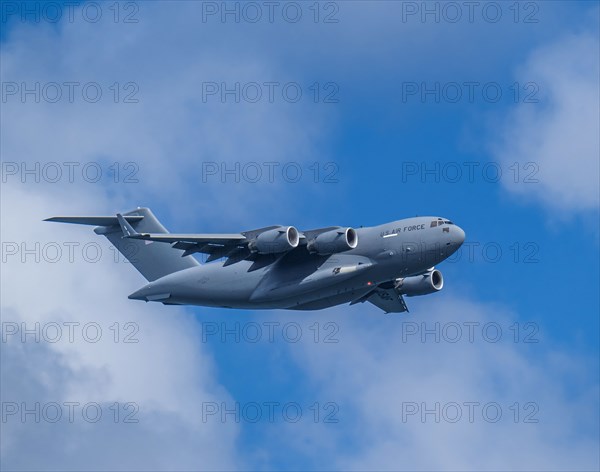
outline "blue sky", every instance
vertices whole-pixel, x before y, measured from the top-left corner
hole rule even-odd
[[[115,4],[99,3],[102,16],[96,23],[89,20],[97,7],[81,2],[70,22],[64,4],[27,3],[33,12],[22,21],[24,2],[2,4],[2,161],[32,166],[70,162],[100,165],[104,176],[92,184],[76,173],[73,182],[23,179],[2,167],[2,243],[86,241],[103,246],[100,263],[36,260],[7,255],[2,267],[2,321],[11,323],[96,322],[105,328],[132,320],[139,328],[139,343],[37,342],[2,341],[2,402],[132,402],[139,406],[139,424],[18,422],[12,417],[2,424],[2,466],[8,470],[238,469],[545,470],[598,470],[599,237],[598,52],[599,7],[596,2],[557,2],[483,3],[471,22],[462,3],[462,19],[454,24],[441,3],[427,2],[427,8],[441,8],[439,20],[406,13],[426,6],[420,2],[351,2],[319,3],[319,22],[314,22],[314,3],[298,3],[303,18],[294,24],[276,10],[273,23],[263,18],[258,22],[204,14],[222,2],[122,2],[115,22]],[[416,215],[443,215],[465,229],[473,257],[464,246],[457,260],[443,262],[444,291],[427,297],[409,299],[409,316],[384,316],[371,306],[338,307],[313,313],[163,307],[129,301],[126,297],[144,282],[127,264],[113,262],[107,244],[85,228],[50,226],[39,221],[54,214],[108,214],[148,205],[168,229],[178,232],[229,232],[282,223],[305,229],[333,225],[368,226]],[[504,411],[503,422],[402,421],[407,403],[498,402]],[[199,404],[299,403],[304,413],[301,421],[202,421]],[[498,323],[504,331],[500,343],[487,342],[480,333],[473,342],[402,341],[408,323],[454,323]],[[274,342],[224,339],[205,331],[226,327],[298,323],[302,340],[293,344],[276,328]],[[229,167],[277,162],[273,182],[203,174],[207,162]],[[72,103],[64,95],[55,103],[41,92],[39,103],[21,91],[38,83],[50,93],[49,83],[79,82]],[[203,95],[209,83],[227,86],[261,84],[261,100]],[[510,421],[513,403],[535,403],[537,424]],[[314,403],[335,405],[337,423],[310,420]],[[94,104],[81,96],[81,86],[96,83],[104,95]],[[287,82],[302,90],[302,98],[293,104],[278,93]],[[280,173],[285,165],[302,168],[302,177],[293,184]],[[421,169],[463,169],[462,175],[421,173]],[[124,183],[127,162],[134,162],[136,183]],[[521,342],[529,326],[535,326],[537,343]],[[59,4],[63,14],[55,24],[48,17]],[[265,82],[279,83],[272,103]],[[448,94],[420,94],[436,85]],[[497,182],[483,168],[503,171]],[[322,342],[334,326],[336,343]],[[511,342],[514,325],[520,328],[519,342]],[[485,85],[503,97],[481,94]],[[109,172],[115,161],[121,171],[118,178]],[[490,22],[496,4],[503,17]],[[322,102],[334,90],[335,103]]]

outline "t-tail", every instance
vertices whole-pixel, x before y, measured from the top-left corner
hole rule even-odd
[[[137,239],[134,237],[139,233],[149,233],[168,234],[168,232],[148,208],[139,208],[132,211],[114,216],[78,216],[54,217],[46,219],[45,221],[90,225],[96,226],[94,233],[104,235],[134,267],[150,282],[169,274],[200,265],[192,255],[183,256],[184,251],[172,248],[170,244]]]

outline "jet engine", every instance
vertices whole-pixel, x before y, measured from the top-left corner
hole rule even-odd
[[[349,228],[340,228],[322,233],[312,240],[308,242],[307,247],[311,253],[316,253],[320,255],[327,255],[346,251],[357,247],[358,241],[358,237],[356,232],[353,228],[347,227]]]
[[[442,273],[438,270],[433,270],[424,274],[415,276],[397,279],[396,284],[396,289],[401,295],[412,296],[424,295],[436,292],[443,288],[443,278]]]
[[[299,232],[294,226],[283,226],[259,234],[256,238],[249,242],[248,247],[252,252],[260,254],[276,254],[286,252],[297,247],[299,243]]]

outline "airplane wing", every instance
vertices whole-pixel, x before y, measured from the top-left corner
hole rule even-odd
[[[76,224],[98,226],[110,226],[119,224],[117,216],[59,216],[45,219],[45,221]],[[138,216],[126,215],[124,218],[127,222],[135,224],[143,220],[144,216]]]
[[[123,236],[127,238],[145,240],[145,241],[170,243],[174,248],[183,250],[182,257],[195,253],[201,253],[208,254],[207,263],[222,258],[227,258],[224,265],[229,265],[246,259],[254,261],[265,259],[270,260],[274,258],[270,255],[261,255],[252,253],[248,247],[248,243],[263,232],[278,228],[280,226],[271,226],[239,233],[185,234],[138,233],[129,222],[127,218],[118,213],[116,218],[123,232]],[[300,241],[305,243],[304,235],[299,233]]]
[[[203,253],[209,255],[207,262],[209,262],[229,255],[242,249],[244,253],[250,253],[246,245],[247,241],[243,234],[168,234],[164,235],[158,234],[142,234],[129,236],[130,238],[150,241],[170,243],[173,248],[183,250],[182,257],[195,253]]]

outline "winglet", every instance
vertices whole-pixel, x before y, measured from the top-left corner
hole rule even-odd
[[[117,219],[121,228],[123,232],[123,236],[128,238],[130,237],[134,237],[139,235],[139,233],[135,231],[135,230],[120,213],[117,213]]]

